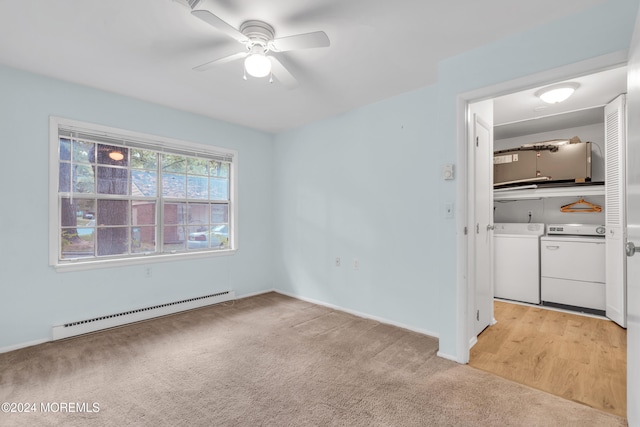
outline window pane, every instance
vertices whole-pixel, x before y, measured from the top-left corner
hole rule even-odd
[[[61,198],[61,227],[75,227],[94,226],[88,223],[95,218],[95,201],[92,199],[73,199],[73,203],[70,198]]]
[[[73,140],[73,163],[94,163],[95,155],[95,144],[91,143]]]
[[[128,148],[110,145],[98,144],[97,162],[103,165],[126,166],[128,165],[128,154],[129,150]]]
[[[226,225],[225,225],[202,229],[197,227],[189,227],[189,233],[187,246],[189,250],[204,249],[220,249],[228,247],[228,230]]]
[[[94,182],[94,166],[74,165],[73,170],[73,191],[76,193],[92,193],[95,191]]]
[[[188,168],[187,170],[188,174],[192,175],[196,174],[197,175],[208,175],[208,169],[210,161],[205,159],[192,158],[188,158]]]
[[[78,209],[76,203],[72,203],[70,198],[61,198],[61,226],[66,227],[73,227],[77,226],[77,215]]]
[[[59,192],[70,192],[71,181],[73,178],[73,192],[78,193],[94,193],[94,174],[92,166],[84,165],[79,165],[68,163],[64,162],[59,164]]]
[[[162,190],[162,195],[166,197],[175,198],[186,198],[186,175],[170,173],[163,173]]]
[[[128,253],[128,227],[99,227],[97,235],[98,239],[97,240],[98,255],[102,256],[124,254]]]
[[[164,243],[163,252],[179,251],[185,249],[185,230],[186,230],[184,226],[164,226],[163,231],[163,235]]]
[[[150,226],[145,226],[143,227],[132,227],[131,232],[132,249],[132,253],[139,253],[156,252],[156,227]]]
[[[208,249],[210,244],[209,227],[189,227],[189,234],[188,239],[187,246],[189,250]]]
[[[80,226],[87,226],[90,222],[95,220],[96,212],[96,203],[95,199],[81,199],[75,198],[74,203],[76,204],[77,218],[78,216],[77,223]]]
[[[182,224],[186,224],[186,203],[164,203],[164,224],[167,225]]]
[[[211,227],[211,233],[212,237],[211,238],[212,242],[217,241],[220,242],[216,246],[221,249],[225,249],[228,248],[229,238],[228,229],[228,225],[224,224],[222,225],[218,225]],[[213,242],[211,247],[214,247]]]
[[[189,210],[188,219],[188,224],[193,225],[208,225],[209,221],[209,213],[208,215],[209,208],[209,204],[198,204],[190,203],[188,206]]]
[[[216,223],[229,223],[228,210],[228,204],[212,204],[211,207],[211,223],[215,224]]]
[[[63,228],[61,231],[60,243],[61,241],[61,258],[63,259],[87,257],[94,257],[94,244],[93,233],[85,234],[79,236],[76,229],[67,229]]]
[[[99,194],[107,194],[128,195],[128,184],[127,179],[128,173],[126,169],[107,167],[98,167],[97,180],[97,189]]]
[[[93,241],[93,237],[96,230],[95,227],[84,227],[82,228],[78,228],[76,229],[78,237],[84,240],[90,241],[92,242]],[[95,225],[95,221],[91,220],[91,225]]]
[[[158,154],[152,151],[137,149],[131,149],[131,166],[134,168],[150,170],[157,170]]]
[[[187,160],[185,157],[176,155],[164,154],[162,157],[162,170],[165,172],[186,173],[186,168]]]
[[[203,176],[189,176],[188,179],[188,190],[187,188],[188,196],[186,197],[193,199],[208,199],[209,196],[208,191],[208,178]]]
[[[228,179],[216,178],[210,178],[210,191],[209,200],[229,200],[229,184]]]
[[[136,201],[132,201],[131,225],[155,225],[156,221],[156,202]]]
[[[131,184],[132,188],[130,194],[134,196],[155,197],[157,196],[157,172],[132,170],[131,173]]]
[[[100,226],[119,225],[128,225],[128,218],[129,202],[126,200],[98,200],[97,222]]]
[[[70,183],[71,177],[70,175],[71,167],[70,163],[62,163],[62,161],[59,165],[59,185],[58,192],[70,192]]]
[[[68,139],[64,138],[60,138],[59,143],[59,160],[64,160],[69,161],[71,158],[70,151],[71,153],[71,141]]]
[[[228,178],[229,176],[229,163],[217,161],[211,161],[211,172],[211,176],[220,177],[224,177]]]

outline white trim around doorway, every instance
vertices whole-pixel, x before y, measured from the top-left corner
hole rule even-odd
[[[472,296],[472,281],[467,276],[467,262],[475,245],[469,245],[467,237],[464,233],[464,228],[468,227],[469,199],[467,180],[469,174],[467,137],[468,133],[468,104],[543,85],[626,65],[628,61],[628,50],[623,50],[560,67],[464,93],[458,95],[456,102],[457,114],[457,160],[459,167],[459,174],[457,182],[457,206],[459,206],[456,224],[457,230],[457,247],[456,262],[457,266],[456,303],[457,320],[456,335],[456,362],[465,364],[469,362],[470,340],[470,320],[474,314],[469,311],[468,301]]]

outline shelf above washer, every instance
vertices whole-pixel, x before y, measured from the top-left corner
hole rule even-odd
[[[552,197],[580,197],[605,195],[605,185],[580,185],[578,186],[546,187],[539,188],[501,189],[494,192],[494,200],[519,200],[536,199]]]

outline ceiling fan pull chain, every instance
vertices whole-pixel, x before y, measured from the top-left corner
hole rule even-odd
[[[246,82],[248,80],[247,78],[246,71],[245,67],[243,65],[243,78]]]
[[[270,72],[270,76],[269,83],[272,84],[273,82],[273,71]]]

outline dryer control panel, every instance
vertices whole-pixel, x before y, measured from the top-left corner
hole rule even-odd
[[[606,232],[606,229],[604,225],[592,224],[549,224],[547,227],[547,235],[565,235],[588,236],[604,236]]]

